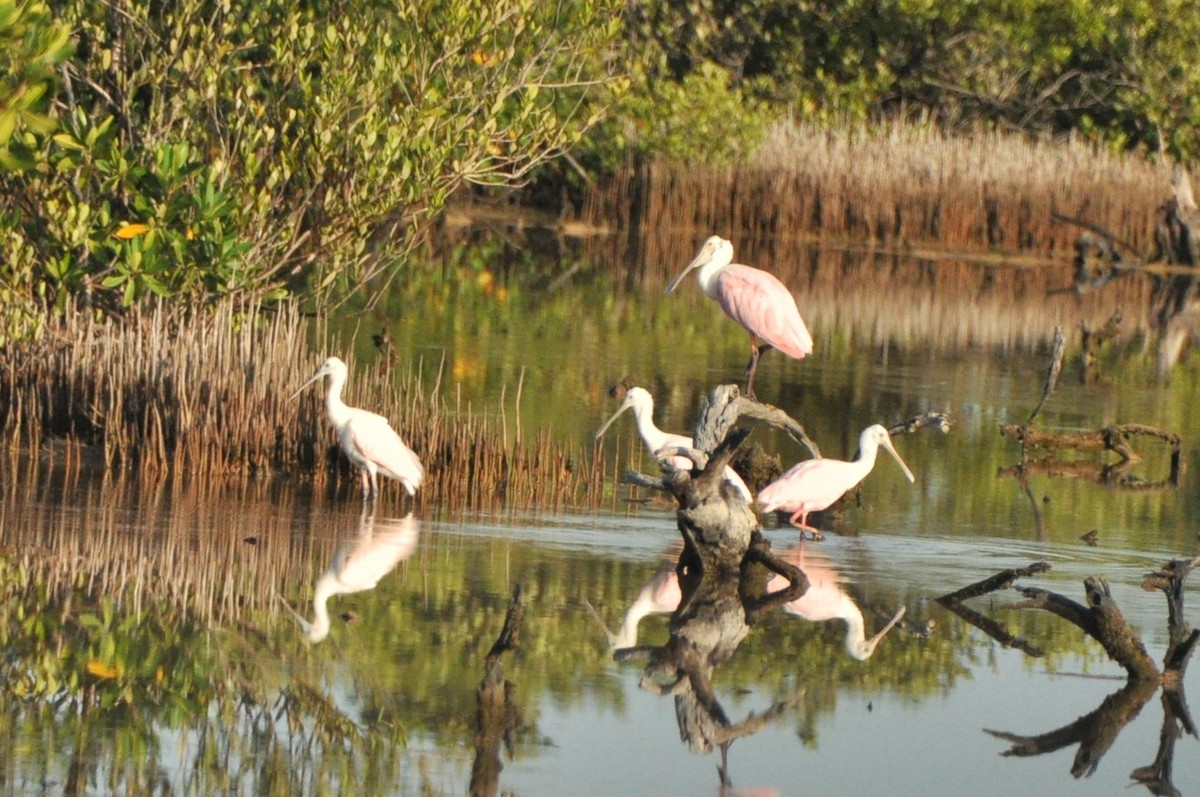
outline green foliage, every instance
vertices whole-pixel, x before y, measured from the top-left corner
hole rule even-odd
[[[765,102],[731,84],[728,75],[714,64],[704,63],[678,81],[645,82],[619,105],[607,127],[611,131],[612,141],[624,155],[663,157],[672,162],[726,165],[746,158],[765,137],[768,126],[779,116]]]
[[[32,166],[31,151],[37,147],[39,140],[54,130],[56,124],[48,113],[51,91],[55,83],[55,70],[71,53],[70,31],[66,26],[54,22],[45,4],[31,0],[0,0],[0,172],[21,170]]]
[[[33,150],[27,172],[3,175],[0,189],[14,199],[0,216],[4,263],[0,277],[15,310],[86,293],[100,309],[128,308],[155,294],[202,302],[214,295],[237,295],[267,302],[299,289],[321,300],[393,271],[398,258],[462,184],[507,185],[519,183],[540,163],[559,154],[600,118],[593,96],[608,81],[611,60],[602,57],[619,31],[610,0],[554,7],[528,0],[405,0],[395,3],[355,0],[332,14],[318,6],[273,0],[249,5],[187,0],[165,6],[131,0],[105,5],[67,0],[57,5],[58,18],[75,30],[80,44],[49,114],[57,111],[64,131]],[[19,331],[9,315],[7,338]]]
[[[983,124],[1041,134],[1081,133],[1116,148],[1137,148],[1187,159],[1200,157],[1200,70],[1191,47],[1200,34],[1200,18],[1181,0],[1157,6],[1133,1],[981,0],[965,3],[942,0],[841,0],[829,3],[797,3],[767,0],[746,3],[723,0],[661,0],[627,9],[629,57],[646,74],[647,97],[664,96],[662,84],[682,84],[697,75],[710,82],[712,68],[720,69],[732,90],[768,103],[771,108],[827,123],[900,116],[933,120],[950,129],[971,131]],[[672,112],[672,105],[632,107],[635,126]],[[697,125],[694,147],[704,147],[704,127]],[[678,119],[687,120],[690,109],[680,105]]]

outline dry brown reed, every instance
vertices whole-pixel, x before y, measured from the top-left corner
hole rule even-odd
[[[330,478],[344,477],[351,491],[358,480],[338,453],[317,386],[298,399],[289,398],[324,356],[309,354],[307,323],[294,308],[258,313],[229,302],[199,317],[187,318],[160,308],[129,322],[100,321],[86,312],[71,312],[40,341],[8,347],[0,356],[0,431],[10,447],[37,453],[44,440],[65,440],[60,457],[69,468],[88,458],[99,459],[107,470],[136,469],[145,480],[204,486],[280,472],[310,473],[318,487],[331,486]],[[425,463],[429,476],[418,498],[457,510],[529,505],[548,507],[595,504],[603,483],[602,451],[569,447],[542,431],[525,440],[517,422],[515,435],[468,407],[449,407],[441,393],[440,378],[427,390],[418,362],[396,372],[385,360],[360,368],[347,356],[351,369],[346,401],[385,414]],[[519,409],[500,407],[501,417]]]
[[[933,245],[966,251],[997,250],[1061,254],[1071,250],[1080,230],[1052,220],[1053,212],[1084,218],[1105,228],[1146,252],[1152,248],[1156,209],[1169,194],[1170,167],[1152,164],[1134,155],[1117,156],[1076,141],[1041,143],[1011,134],[988,133],[969,138],[948,138],[930,129],[906,126],[865,130],[823,130],[815,127],[780,125],[751,159],[732,168],[707,169],[653,164],[621,174],[589,195],[581,211],[581,222],[674,231],[702,237],[714,232],[741,241],[804,237],[835,241],[870,241],[880,245]]]

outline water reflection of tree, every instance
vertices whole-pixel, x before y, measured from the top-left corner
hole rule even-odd
[[[1161,687],[1164,718],[1157,754],[1151,764],[1137,769],[1130,775],[1156,795],[1179,794],[1171,779],[1175,740],[1184,732],[1198,735],[1183,692],[1183,675],[1200,638],[1200,630],[1191,628],[1183,616],[1183,585],[1188,574],[1200,564],[1200,556],[1188,561],[1173,560],[1156,572],[1148,574],[1142,587],[1163,592],[1167,599],[1169,641],[1161,671],[1150,657],[1137,634],[1126,622],[1102,578],[1090,577],[1085,580],[1086,606],[1042,588],[1023,587],[1018,589],[1027,599],[1023,606],[1045,610],[1079,627],[1103,646],[1107,654],[1127,671],[1126,686],[1106,698],[1095,710],[1051,732],[1031,736],[988,729],[991,734],[1014,744],[1004,755],[1035,756],[1078,744],[1071,771],[1076,778],[1091,776],[1122,730]],[[963,605],[964,601],[1011,587],[1016,580],[1049,570],[1046,563],[1037,563],[1025,568],[1007,570],[938,599],[940,603],[1003,644],[1018,647],[1030,655],[1041,655],[1041,651],[1009,634],[998,624]]]

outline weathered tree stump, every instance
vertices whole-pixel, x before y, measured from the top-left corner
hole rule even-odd
[[[513,734],[520,723],[520,711],[515,699],[515,687],[505,679],[501,660],[502,654],[518,647],[523,614],[523,586],[519,583],[514,589],[502,630],[485,658],[484,674],[477,691],[477,727],[474,742],[475,754],[469,784],[469,794],[473,797],[493,797],[499,793],[499,775],[503,768],[499,753],[503,742],[511,750]]]

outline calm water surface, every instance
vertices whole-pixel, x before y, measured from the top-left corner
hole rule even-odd
[[[681,740],[674,699],[639,688],[643,664],[613,661],[601,619],[615,632],[640,594],[678,553],[674,514],[620,484],[596,512],[470,516],[420,502],[411,513],[392,488],[373,518],[361,516],[357,495],[315,496],[286,480],[219,495],[198,495],[184,482],[159,489],[62,473],[35,464],[4,494],[0,548],[6,557],[75,556],[74,573],[118,569],[117,579],[145,579],[147,597],[164,589],[204,596],[206,661],[212,671],[245,673],[249,697],[240,709],[110,712],[105,721],[113,743],[78,741],[70,709],[47,714],[16,704],[0,733],[13,746],[0,770],[7,793],[299,793],[464,794],[475,762],[476,691],[515,584],[525,585],[522,646],[502,659],[520,717],[503,755],[503,794],[718,794],[720,753],[697,753]],[[830,524],[825,542],[804,544],[804,567],[842,590],[872,635],[902,606],[907,624],[893,630],[864,661],[848,655],[846,623],[809,621],[781,609],[768,614],[714,676],[716,698],[732,724],[787,700],[781,716],[728,748],[728,777],[743,794],[1115,794],[1131,787],[1131,773],[1162,756],[1163,705],[1153,692],[1113,739],[1092,747],[1093,767],[1071,774],[1079,744],[1104,732],[1082,723],[1041,755],[1005,755],[1020,743],[988,733],[1047,736],[1092,713],[1125,686],[1122,671],[1072,625],[1025,607],[1011,590],[971,604],[1044,652],[1039,658],[1001,645],[939,606],[934,598],[1008,567],[1046,560],[1054,569],[1025,581],[1083,601],[1082,579],[1100,574],[1158,662],[1168,643],[1164,599],[1140,589],[1142,576],[1170,559],[1196,555],[1200,486],[1192,466],[1177,487],[1165,486],[1168,456],[1158,441],[1137,444],[1146,454],[1123,485],[1034,474],[1024,483],[1004,472],[1020,460],[1017,445],[999,436],[1000,424],[1025,420],[1040,395],[1047,353],[1039,343],[953,346],[920,337],[868,340],[837,321],[851,310],[825,307],[812,322],[819,355],[801,364],[768,353],[760,370],[759,395],[798,417],[827,456],[850,457],[861,428],[935,410],[951,415],[951,433],[921,432],[895,441],[918,481],[910,486],[887,457],[865,481],[860,505]],[[605,389],[626,373],[659,396],[659,425],[683,432],[704,389],[742,374],[745,335],[693,289],[669,300],[634,293],[621,311],[595,300],[597,287],[582,283],[555,294],[512,295],[489,315],[462,299],[478,319],[453,332],[431,321],[420,335],[412,318],[434,318],[434,306],[390,321],[404,359],[442,360],[468,401],[583,442],[615,408]],[[1071,358],[1040,422],[1051,428],[1079,429],[1126,421],[1155,425],[1183,435],[1187,463],[1195,462],[1200,419],[1193,417],[1195,368],[1186,361],[1164,380],[1133,341],[1108,357],[1098,383],[1084,384]],[[328,638],[311,644],[283,601],[311,621],[313,588],[341,545],[350,550],[368,529],[376,542],[394,534],[377,588],[331,599]],[[1172,777],[1181,794],[1200,791],[1198,740],[1186,734],[1173,743]],[[637,626],[638,644],[659,645],[667,640],[667,613],[647,613]],[[801,456],[795,444],[763,428],[751,438],[790,463]],[[610,451],[638,451],[631,419],[621,419],[603,441]],[[796,533],[766,519],[774,549],[799,560]],[[367,324],[345,331],[347,349],[370,357]],[[677,347],[663,347],[661,322],[679,331]],[[323,729],[338,721],[350,728],[343,743]],[[1187,592],[1189,618],[1199,597],[1193,580]],[[570,324],[556,307],[577,308]],[[1078,539],[1096,529],[1096,546]],[[1184,692],[1199,688],[1193,671]]]

